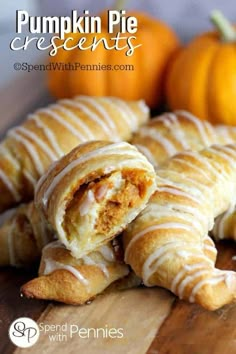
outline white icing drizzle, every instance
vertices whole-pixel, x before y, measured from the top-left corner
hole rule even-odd
[[[98,251],[102,254],[103,258],[109,262],[113,262],[115,261],[115,257],[114,252],[112,249],[112,248],[107,245],[104,245],[100,247]]]
[[[93,135],[87,127],[88,126],[81,121],[83,120],[78,119],[78,118],[71,110],[67,108],[62,105],[56,104],[55,103],[52,107],[63,114],[72,121],[77,125],[75,126],[79,126],[80,130],[82,128],[87,134],[90,140],[91,138],[92,140]],[[85,142],[89,139],[79,132],[78,130],[78,134],[80,135],[81,142]]]
[[[196,127],[200,135],[203,142],[204,146],[208,146],[211,145],[204,127],[203,123],[192,114],[189,112],[182,110],[178,110],[174,112],[175,114],[180,115],[192,122]]]
[[[192,271],[194,271],[198,269],[202,269],[206,268],[206,264],[202,262],[201,263],[197,263],[189,265],[190,264],[185,264],[182,269],[182,270],[178,272],[176,276],[174,278],[171,284],[171,286],[170,288],[172,292],[176,294],[178,293],[177,286],[181,279],[184,278],[185,278],[186,274]]]
[[[72,266],[63,264],[54,260],[50,258],[46,258],[44,262],[45,262],[45,266],[43,274],[46,275],[51,273],[55,271],[60,269],[62,270],[66,270],[73,274],[83,285],[88,286],[89,284],[88,280],[81,274],[81,272],[74,267]]]
[[[210,278],[204,279],[198,282],[192,289],[191,293],[189,297],[189,301],[192,302],[196,301],[195,300],[196,295],[201,288],[203,286],[209,284],[217,284],[221,282],[224,278],[224,275],[220,274],[216,274],[216,275],[214,278],[213,276]]]
[[[136,131],[138,127],[138,120],[137,116],[131,108],[128,103],[128,102],[122,100],[118,98],[111,97],[110,100],[114,102],[115,102],[116,105],[120,107],[131,120],[132,122],[132,127],[133,131]]]
[[[147,234],[147,233],[157,231],[157,230],[174,229],[188,231],[192,232],[192,229],[190,225],[174,222],[170,222],[166,223],[160,224],[150,226],[139,232],[132,237],[127,246],[125,252],[125,260],[127,263],[128,256],[133,244],[138,240]]]
[[[89,139],[90,140],[94,140],[95,138],[95,136],[86,123],[84,123],[82,119],[76,114],[69,109],[64,106],[64,105],[68,105],[69,107],[73,108],[73,105],[71,105],[71,100],[65,99],[64,100],[60,100],[58,105],[56,106],[58,110],[59,110],[63,113],[69,116],[69,117],[74,123],[78,125],[81,130],[82,127],[82,129],[86,134],[87,135],[87,139],[83,139],[85,140]]]
[[[107,97],[103,97],[99,99],[101,100],[101,101],[107,104],[117,111],[118,112],[120,116],[127,125],[128,123],[128,125],[133,132],[134,130],[133,122],[132,118],[133,116],[131,113],[131,117],[128,113],[127,115],[127,111],[122,105],[118,105],[117,102],[114,101]]]
[[[173,209],[175,209],[183,212],[186,213],[186,212],[192,214],[194,218],[197,218],[201,223],[206,224],[206,219],[202,213],[197,209],[193,207],[181,204],[177,204],[172,203],[171,205]],[[208,224],[208,228],[211,228],[213,223],[213,219],[212,217],[212,222]]]
[[[208,180],[209,181],[211,181],[211,179],[207,173],[208,172],[206,172],[199,167],[195,165],[189,161],[184,160],[178,157],[177,157],[172,160],[174,161],[179,161],[177,162],[183,165],[185,165],[189,167],[193,170],[197,171],[200,174],[204,176],[204,178]]]
[[[136,146],[139,151],[145,156],[154,167],[158,165],[157,164],[155,160],[155,158],[152,153],[148,147],[146,147],[143,145],[138,144],[134,144],[134,146]]]
[[[235,163],[235,159],[234,159],[228,155],[225,155],[227,154],[223,151],[219,151],[223,149],[218,148],[218,150],[216,146],[213,147],[208,149],[216,155],[223,159],[229,163],[231,168],[234,168]]]
[[[66,101],[66,103],[70,105],[70,106],[78,109],[85,114],[91,120],[97,124],[102,128],[102,131],[106,132],[109,137],[110,133],[110,129],[108,127],[101,118],[90,109],[84,104],[83,103],[78,101],[79,100],[72,100],[70,101]],[[63,102],[65,102],[64,100]]]
[[[206,195],[205,193],[209,193],[210,191],[210,187],[206,185],[202,184],[201,185],[196,181],[191,178],[188,177],[175,171],[169,170],[168,173],[172,177],[177,177],[177,179],[181,181],[179,182],[173,181],[164,177],[163,182],[171,186],[177,186],[181,188],[187,192],[188,193],[194,193],[196,197],[200,198],[205,201],[206,199]],[[158,169],[158,176],[161,176],[166,174],[166,170],[164,170]],[[204,195],[202,192],[204,191]],[[190,188],[189,186],[190,183]]]
[[[202,287],[206,285],[213,286],[224,280],[226,286],[231,292],[235,292],[236,282],[235,272],[221,271],[215,268],[215,258],[217,251],[214,244],[206,233],[209,229],[201,228],[201,224],[197,223],[197,239],[194,234],[195,209],[186,211],[190,214],[186,217],[180,213],[182,207],[180,201],[174,204],[169,202],[169,198],[161,199],[161,204],[158,204],[158,195],[161,191],[166,191],[169,193],[191,197],[197,200],[199,205],[203,199],[204,209],[199,208],[200,212],[196,209],[201,219],[206,223],[210,225],[217,214],[210,206],[209,212],[204,216],[204,212],[206,205],[211,204],[214,206],[217,202],[212,188],[215,181],[215,192],[220,186],[223,188],[227,182],[229,186],[224,203],[229,199],[229,204],[231,208],[225,215],[231,214],[235,206],[235,186],[233,181],[229,180],[233,172],[221,173],[222,165],[216,158],[211,162],[211,157],[207,155],[209,152],[219,156],[227,162],[227,167],[230,166],[235,173],[235,166],[236,150],[235,146],[214,146],[205,150],[202,155],[190,152],[183,153],[187,155],[192,155],[194,159],[199,160],[199,165],[195,166],[193,162],[181,158],[181,154],[172,161],[188,165],[202,175],[204,179],[210,182],[210,187],[201,183],[197,179],[193,181],[187,176],[183,175],[175,170],[175,165],[171,166],[174,170],[168,169],[168,164],[157,171],[157,182],[158,188],[147,208],[142,212],[138,218],[137,226],[146,224],[147,220],[153,220],[156,225],[148,226],[143,230],[136,233],[134,227],[132,237],[126,248],[125,257],[126,262],[132,246],[138,240],[150,232],[154,232],[166,228],[169,236],[168,243],[159,245],[156,249],[147,256],[142,268],[142,277],[145,285],[149,286],[153,285],[150,281],[151,276],[156,273],[161,265],[165,263],[168,268],[168,262],[180,256],[179,262],[185,263],[176,274],[171,284],[171,290],[179,295],[180,299],[184,297],[186,292],[186,288],[191,291],[189,299],[192,303]],[[184,229],[187,225],[188,231],[193,234],[189,238],[191,242],[187,242],[180,237],[173,240],[174,234],[168,231],[172,228],[181,236],[181,232],[177,229]],[[196,258],[200,263],[191,265],[191,263]],[[209,169],[212,175],[210,179],[207,173]],[[167,222],[174,219],[179,222]],[[166,170],[168,179],[164,177]],[[169,272],[168,269],[160,270]],[[185,221],[190,224],[184,224]],[[179,184],[181,187],[179,191]],[[132,226],[130,230],[132,233]],[[157,201],[155,202],[156,195]],[[187,184],[186,176],[188,180]]]
[[[172,129],[172,123],[173,123],[171,119],[169,121],[169,114],[167,113],[162,114],[161,116],[157,116],[157,117],[151,120],[151,122],[158,122],[156,123],[162,122],[165,127],[169,129]]]
[[[215,127],[211,126],[213,125],[211,124],[207,121],[205,121],[202,123],[206,126],[205,127],[208,131],[208,132],[211,136],[211,137],[210,141],[211,145],[217,143],[217,136],[216,132]]]
[[[230,131],[233,127],[228,127],[223,125],[219,125],[215,127],[216,131],[220,137],[224,138],[225,139],[224,143],[235,143],[235,140],[231,137],[230,132]],[[230,130],[228,129],[230,128]]]
[[[235,273],[232,271],[226,271],[225,274],[225,278],[224,280],[227,287],[230,291],[235,293],[236,283]]]
[[[14,199],[16,202],[20,201],[21,197],[14,185],[10,179],[5,173],[5,172],[0,169],[0,178],[12,195]]]
[[[44,172],[44,167],[41,161],[38,153],[33,144],[27,140],[21,135],[17,132],[17,130],[18,128],[7,131],[9,136],[13,138],[17,141],[21,143],[24,147],[31,158],[34,164],[36,170],[39,175],[42,175]]]
[[[197,246],[194,244],[195,251],[189,251],[181,249],[176,252],[176,255],[180,256],[182,258],[186,258],[184,259],[196,257],[196,250],[198,251],[197,258],[200,259],[204,260],[205,263],[208,263],[208,265],[212,266],[212,259],[211,259],[203,252],[202,252],[202,248]],[[201,253],[199,253],[200,251]],[[203,250],[204,252],[204,249]]]
[[[147,257],[143,265],[142,270],[142,277],[144,284],[144,285],[148,286],[150,285],[149,280],[153,273],[157,271],[158,267],[160,267],[164,262],[170,258],[170,251],[176,250],[179,247],[183,247],[182,243],[180,243],[176,239],[176,242],[172,242],[168,243],[157,249]]]
[[[225,238],[224,227],[225,229],[225,223],[228,218],[232,213],[235,209],[235,206],[232,204],[228,210],[217,218],[213,229],[214,237],[219,240],[221,240]]]
[[[21,170],[22,167],[20,165],[17,159],[10,153],[9,152],[7,148],[2,144],[0,146],[0,153],[4,155],[4,159],[7,159],[14,167],[14,169],[19,170]],[[30,172],[23,169],[22,173],[26,178],[33,186],[34,187],[37,181],[30,173]],[[9,179],[8,175],[7,178]],[[17,199],[16,201],[18,201]]]
[[[203,231],[203,227],[201,223],[197,219],[193,219],[192,215],[184,214],[179,211],[168,210],[164,210],[161,208],[155,207],[158,205],[153,205],[151,209],[148,205],[142,214],[142,219],[146,218],[149,219],[152,217],[154,218],[158,215],[159,218],[165,217],[169,218],[172,216],[176,218],[180,221],[184,223],[186,222],[193,226],[198,232],[202,232]]]
[[[117,141],[118,139],[116,129],[116,127],[113,121],[108,113],[101,103],[98,97],[95,101],[92,97],[86,96],[79,96],[79,100],[81,101],[81,100],[88,103],[89,104],[96,110],[97,110],[102,117],[105,121],[108,127],[109,127],[112,134],[113,141]]]
[[[148,106],[146,104],[144,100],[139,100],[138,103],[137,103],[143,114],[148,115],[149,115],[150,111]]]
[[[99,262],[94,261],[92,258],[87,255],[82,258],[82,259],[84,263],[84,264],[89,265],[93,265],[101,269],[104,274],[108,279],[109,276],[109,272],[105,263]]]
[[[187,142],[186,138],[181,130],[174,130],[172,131],[171,132],[171,133],[175,139],[179,144],[181,144],[183,150],[186,150],[190,148],[190,144]]]
[[[199,210],[193,207],[179,203],[173,203],[173,202],[167,206],[170,213],[173,212],[173,214],[177,212],[177,213],[180,212],[184,213],[184,217],[187,216],[186,213],[193,217],[194,220],[199,220],[197,221],[203,225],[207,224],[206,223],[206,219]],[[146,210],[150,210],[159,206],[154,202],[149,202],[147,206],[141,214],[142,215],[146,214]],[[163,211],[163,207],[159,205],[160,209],[159,211],[157,210],[156,216],[160,214],[158,212]],[[205,231],[207,232],[208,230],[208,225],[204,226],[204,229],[207,228]]]
[[[216,145],[218,146],[214,146],[214,147],[219,149],[227,153],[228,154],[233,155],[233,158],[236,158],[236,152],[235,145],[230,145],[222,146]]]
[[[204,248],[205,250],[206,248],[206,250],[215,254],[217,253],[217,251],[214,246],[206,245],[205,243]]]
[[[169,129],[170,129],[170,133],[169,131],[168,134],[172,135],[176,141],[180,144],[183,150],[185,150],[191,148],[191,147],[188,142],[188,139],[185,133],[183,128],[180,123],[177,116],[173,113],[165,113],[164,115],[155,119],[153,119],[157,121],[161,120],[165,126]]]
[[[104,258],[103,262],[100,258],[99,261],[93,259],[92,254],[83,256],[79,261],[78,266],[81,265],[81,261],[86,265],[91,265],[100,268],[106,277],[109,278],[109,271],[107,267],[110,263],[115,263],[115,255],[113,249],[107,245],[103,245],[93,252],[98,253]],[[86,285],[88,285],[88,281],[83,277],[80,271],[73,266],[67,265],[56,261],[51,258],[45,258],[45,267],[44,274],[49,274],[58,269],[65,269],[71,272],[79,280]],[[59,248],[66,249],[64,245],[59,240],[52,242],[44,247],[44,250],[49,249]]]
[[[181,152],[181,155],[191,156],[194,157],[195,160],[199,161],[199,163],[205,166],[206,170],[210,171],[215,177],[220,179],[223,180],[224,180],[224,176],[219,173],[209,162],[207,159],[200,155],[191,151],[183,151],[185,152]]]
[[[140,128],[139,132],[140,136],[145,137],[149,137],[157,142],[158,142],[159,145],[162,146],[166,153],[169,157],[174,155],[178,152],[177,151],[174,145],[168,139],[164,137],[157,131],[152,128],[144,127],[142,128]]]
[[[173,195],[180,196],[187,198],[198,204],[200,204],[200,201],[196,198],[190,194],[186,192],[179,189],[177,189],[171,186],[170,187],[160,186],[161,187],[157,187],[157,191],[162,192],[166,192]]]
[[[46,245],[45,246],[43,249],[43,250],[47,249],[60,248],[65,249],[65,247],[61,241],[57,240],[52,242],[51,242]]]
[[[204,238],[203,239],[204,244],[203,242],[204,251],[206,248],[206,250],[215,254],[217,254],[217,249],[216,251],[215,245],[211,238],[208,235]]]
[[[85,162],[95,157],[97,158],[98,156],[102,154],[105,159],[107,155],[123,155],[136,157],[138,152],[137,151],[135,147],[130,148],[132,147],[127,144],[127,143],[122,142],[120,143],[110,144],[98,149],[91,151],[85,155],[82,156],[68,164],[66,168],[65,168],[61,171],[55,176],[52,182],[48,187],[48,188],[45,192],[43,198],[43,203],[46,208],[48,198],[49,200],[50,196],[55,188],[61,180],[62,179],[74,168],[80,164]],[[146,161],[146,157],[144,157],[143,156],[143,161]],[[139,154],[140,159],[143,155]],[[42,182],[40,182],[41,186]]]
[[[17,159],[13,156],[12,155],[4,144],[5,143],[1,143],[0,146],[0,153],[5,156],[3,157],[6,158],[15,168],[19,170],[20,169],[20,165]]]
[[[44,123],[43,122],[40,116],[36,114],[31,114],[27,116],[29,120],[33,120],[38,128],[42,129],[42,130],[47,138],[49,143],[51,144],[54,149],[54,150],[58,157],[60,157],[64,155],[64,153],[61,149],[58,143],[55,135],[53,131]]]
[[[178,286],[177,293],[178,294],[180,299],[183,299],[184,293],[185,290],[187,286],[196,280],[197,278],[208,275],[209,273],[209,269],[202,269],[198,271],[193,272],[195,273],[194,274],[186,276],[180,283]]]
[[[17,130],[23,134],[26,137],[30,139],[36,143],[48,158],[53,161],[57,159],[57,155],[49,148],[47,144],[45,144],[43,140],[39,138],[36,134],[30,131],[26,128],[22,126],[18,127]]]
[[[51,164],[47,170],[47,172],[42,175],[38,181],[35,189],[35,194],[36,194],[42,185],[47,179],[49,174],[55,169],[60,160],[56,160],[58,161],[55,161]]]
[[[23,174],[26,178],[32,185],[35,189],[35,187],[37,182],[37,179],[32,176],[29,171],[23,170]]]
[[[182,250],[184,244],[186,243],[180,240],[176,240],[164,245],[155,251],[148,257],[144,263],[142,271],[142,277],[145,285],[149,286],[150,285],[149,280],[153,273],[155,273],[160,266],[164,263],[170,259],[170,255],[174,251],[182,257],[187,258],[192,257],[196,254],[196,250],[198,254],[200,250],[198,245],[197,244],[189,243],[185,246],[187,247],[191,246],[191,250]],[[201,253],[199,258],[203,258],[206,262],[211,264],[210,260],[204,255],[202,254]],[[177,249],[180,248],[180,250]]]
[[[84,140],[84,138],[82,134],[76,130],[74,126],[69,123],[64,119],[63,119],[61,115],[51,109],[54,108],[58,108],[58,105],[55,105],[48,108],[45,108],[38,110],[38,113],[42,113],[45,114],[52,119],[53,119],[56,121],[65,128],[74,136],[78,139],[78,143]]]

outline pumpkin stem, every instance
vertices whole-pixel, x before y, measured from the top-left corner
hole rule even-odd
[[[211,15],[210,18],[212,23],[215,25],[219,32],[221,36],[222,41],[229,42],[236,41],[236,32],[233,26],[225,16],[218,10],[214,10]]]
[[[124,9],[127,2],[127,0],[116,0],[114,5],[114,9],[117,10],[122,10]]]

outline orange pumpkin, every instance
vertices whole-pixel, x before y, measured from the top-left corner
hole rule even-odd
[[[213,123],[223,123],[236,125],[236,31],[219,11],[214,11],[210,18],[217,28],[217,31],[205,33],[196,37],[183,49],[177,53],[170,63],[167,76],[166,89],[167,103],[171,109],[186,109],[202,119],[207,119]]]
[[[115,96],[129,100],[144,99],[151,108],[157,107],[163,98],[164,88],[164,78],[166,66],[169,59],[172,54],[179,46],[179,42],[174,32],[165,24],[141,12],[130,12],[126,16],[135,16],[138,21],[138,31],[134,34],[137,38],[133,45],[141,44],[143,45],[135,50],[133,56],[126,56],[125,51],[105,50],[103,45],[99,45],[95,51],[87,50],[82,51],[77,48],[70,51],[59,49],[57,55],[51,58],[51,62],[76,63],[80,63],[80,65],[100,65],[101,70],[71,70],[67,71],[57,70],[48,72],[48,80],[50,92],[57,98],[70,97],[80,94],[84,95],[103,96]],[[107,11],[104,11],[101,15],[103,27],[101,34],[96,34],[97,38],[106,38],[109,43],[111,37],[115,37],[116,33],[110,35],[107,31]],[[77,44],[80,38],[86,36],[86,46],[92,43],[94,34],[90,34],[86,35],[77,33],[71,33],[66,37],[72,37],[73,41],[70,42],[70,46]],[[114,65],[128,66],[132,65],[133,69],[115,70]],[[102,65],[110,65],[114,70],[106,70],[102,69]],[[130,34],[122,34],[122,36],[130,36]],[[123,40],[122,45],[126,44]]]

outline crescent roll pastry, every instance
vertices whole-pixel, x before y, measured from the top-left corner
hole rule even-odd
[[[43,217],[34,206],[33,202],[28,204],[22,205],[13,210],[0,227],[0,266],[6,266],[10,265],[15,266],[27,266],[39,260],[41,256],[41,252],[43,247],[54,239],[54,233]]]
[[[130,265],[137,275],[141,277],[146,286],[153,286],[158,285],[170,290],[182,299],[198,303],[207,309],[214,310],[236,300],[236,272],[215,269],[216,250],[212,241],[208,236],[208,232],[213,226],[214,218],[236,204],[236,144],[226,146],[213,146],[199,152],[191,152],[187,151],[174,156],[161,166],[157,171],[157,190],[150,200],[147,206],[137,218],[129,225],[123,236],[125,252],[125,262]]]
[[[124,229],[139,213],[145,206],[156,187],[156,175],[153,167],[141,153],[133,146],[125,142],[117,143],[96,141],[82,144],[60,159],[48,171],[39,181],[37,185],[35,198],[36,204],[57,233],[58,237],[71,252],[74,257],[79,258],[112,239]]]
[[[181,151],[188,150],[198,151],[213,144],[227,145],[226,144],[236,143],[236,127],[226,126],[221,125],[217,126],[212,126],[209,122],[200,120],[189,112],[180,110],[173,113],[165,113],[153,119],[144,126],[140,128],[131,141],[148,159],[156,168],[168,158]],[[236,235],[236,212],[232,208],[222,215],[218,217],[212,232],[213,237],[217,240],[222,239],[235,239]]]
[[[121,255],[120,248],[117,244],[114,247],[111,242],[103,246],[83,257],[79,259],[75,259],[70,253],[58,240],[47,245],[43,250],[41,262],[39,270],[39,277],[32,280],[22,286],[21,293],[30,298],[34,298],[50,300],[54,300],[69,304],[78,305],[83,304],[90,300],[105,290],[111,284],[118,279],[126,277],[129,273],[129,267],[124,264]]]
[[[228,210],[216,218],[214,226],[211,232],[211,233],[215,240],[219,240],[226,239],[236,240],[236,210],[234,206],[231,206]]]
[[[183,110],[179,110],[172,113],[165,113],[151,120],[137,131],[134,135],[131,141],[149,160],[155,166],[157,166],[177,153],[186,150],[198,151],[208,146],[215,144],[224,145],[234,143],[236,142],[236,127],[224,126],[212,126],[209,122],[200,120],[189,112]]]
[[[74,99],[65,99],[53,104],[46,108],[41,108],[34,113],[29,115],[22,125],[9,130],[6,137],[0,145],[0,188],[1,192],[0,207],[1,212],[22,202],[28,201],[32,200],[36,182],[47,169],[51,163],[70,151],[79,144],[91,140],[105,140],[116,141],[129,140],[138,127],[146,122],[149,116],[149,110],[143,101],[127,102],[120,99],[109,97],[98,98],[94,97],[79,96]]]

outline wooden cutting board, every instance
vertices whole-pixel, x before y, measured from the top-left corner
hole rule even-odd
[[[19,289],[22,284],[36,275],[36,271],[27,271],[7,268],[0,271],[0,353],[7,354],[13,353],[17,354],[26,352],[32,354],[44,353],[93,354],[165,354],[187,354],[191,353],[202,354],[231,354],[236,353],[236,305],[231,305],[214,312],[207,311],[195,304],[189,304],[178,300],[167,291],[157,288],[143,288],[105,294],[98,297],[91,304],[77,307],[48,302],[29,300],[19,297]],[[18,349],[8,340],[8,329],[11,322],[20,317],[25,316],[35,319],[41,326],[50,325],[68,325],[66,330],[50,331],[46,334],[41,332],[39,340],[31,349]],[[76,332],[76,326],[86,328],[123,328],[123,339],[100,338],[80,338],[75,334],[70,335],[70,325]],[[223,269],[235,269],[232,258],[236,253],[236,244],[229,242],[218,244],[219,254],[217,265]],[[63,340],[59,340],[59,335],[53,342],[51,337],[57,333],[66,335]]]
[[[0,270],[0,353],[5,354],[25,352],[35,354],[41,353],[120,354],[158,354],[162,353],[175,354],[231,354],[236,353],[236,305],[232,305],[214,312],[209,312],[194,304],[189,304],[178,300],[167,291],[157,288],[143,288],[105,294],[98,297],[89,305],[74,307],[54,303],[25,299],[20,297],[19,292],[20,285],[37,275],[37,269],[25,270],[5,268]],[[5,119],[0,121],[0,132],[4,133],[6,128],[17,123],[25,112],[50,100],[45,94],[44,85],[37,85],[37,89],[31,87],[38,78],[32,76],[24,79],[24,90],[22,90],[22,80],[0,94],[0,104],[2,112],[6,111]],[[10,323],[20,317],[30,317],[37,321],[43,329],[47,325],[64,325],[64,331],[51,331],[45,334],[42,330],[38,343],[30,349],[17,349],[8,338],[8,330]],[[71,329],[82,328],[122,328],[123,337],[118,339],[106,338],[80,338],[74,333],[70,333]],[[236,269],[231,257],[236,254],[236,245],[231,242],[225,242],[218,245],[219,255],[217,264],[220,269]],[[27,98],[20,96],[20,92],[33,92],[31,96]],[[11,102],[17,102],[14,106]]]

